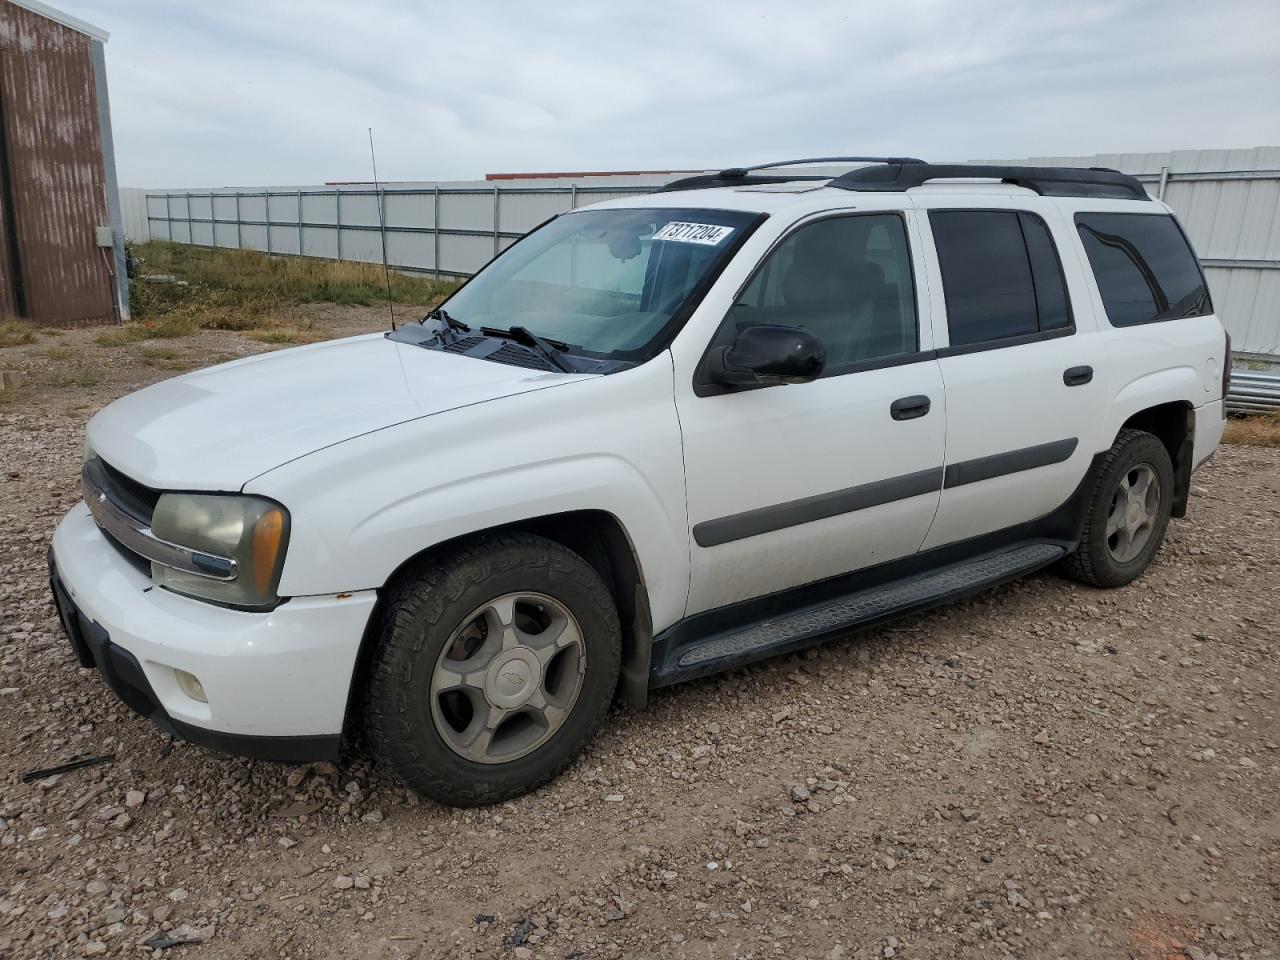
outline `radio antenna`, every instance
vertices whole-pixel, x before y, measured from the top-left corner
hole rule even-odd
[[[375,199],[377,204],[381,243],[381,247],[392,332],[397,329],[396,325],[387,250],[385,221],[383,206],[383,198],[378,179],[376,164],[376,156],[371,126],[368,130],[375,194]]]

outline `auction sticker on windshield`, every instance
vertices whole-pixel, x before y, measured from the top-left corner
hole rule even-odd
[[[653,241],[672,241],[712,245],[717,245],[734,231],[733,227],[710,224],[687,222],[670,222],[654,234]]]

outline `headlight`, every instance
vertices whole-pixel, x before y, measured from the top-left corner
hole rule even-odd
[[[217,557],[224,557],[235,562],[235,571],[226,580],[187,572],[152,562],[152,573],[155,583],[175,592],[225,605],[246,608],[270,607],[278,601],[276,593],[284,560],[289,530],[289,516],[284,507],[270,500],[251,496],[166,493],[159,498],[152,521],[152,532],[159,539]]]

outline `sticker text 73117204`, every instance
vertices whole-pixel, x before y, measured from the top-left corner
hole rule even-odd
[[[717,245],[733,232],[733,227],[711,224],[672,221],[668,223],[656,232],[653,237],[653,241],[672,241],[710,245]]]

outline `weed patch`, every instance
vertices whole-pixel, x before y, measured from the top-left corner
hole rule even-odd
[[[37,337],[34,327],[27,323],[17,320],[2,320],[0,324],[0,348],[24,345],[34,343]]]
[[[101,377],[94,371],[88,368],[77,368],[52,375],[44,379],[43,383],[47,386],[58,388],[73,387],[81,387],[85,388],[98,386],[101,382]]]
[[[284,327],[274,327],[247,331],[244,335],[249,338],[259,342],[276,345],[295,345],[313,343],[329,338],[322,331]]]
[[[299,331],[292,340],[266,339],[256,334],[271,327],[265,320],[284,307],[307,303],[330,303],[353,306],[375,304],[387,298],[386,278],[380,265],[297,257],[272,257],[256,251],[202,248],[153,240],[133,249],[141,270],[131,288],[136,331],[126,335],[138,339],[181,336],[200,328],[246,332],[254,339],[271,343],[309,342],[305,331]],[[396,303],[435,304],[456,287],[456,283],[392,273],[391,296]]]
[[[1271,447],[1280,447],[1280,414],[1262,414],[1244,417],[1233,418],[1228,422],[1223,439],[1225,443]]]

